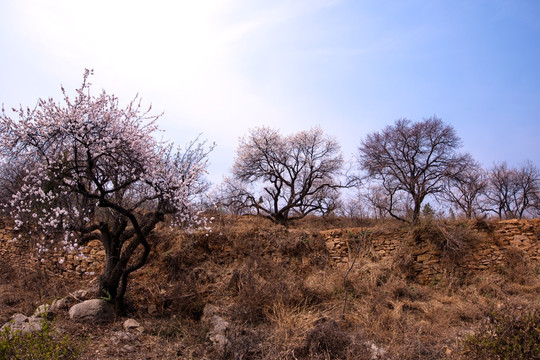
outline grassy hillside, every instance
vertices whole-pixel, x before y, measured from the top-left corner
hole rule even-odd
[[[225,218],[215,223],[212,232],[187,233],[163,227],[152,236],[154,247],[149,264],[133,276],[127,295],[127,309],[114,324],[93,326],[70,323],[65,313],[58,316],[54,325],[60,334],[68,335],[79,359],[204,359],[444,359],[493,358],[495,352],[511,354],[508,358],[519,358],[519,353],[510,353],[520,347],[523,358],[540,357],[538,345],[540,337],[540,291],[539,264],[530,261],[521,250],[508,251],[503,266],[463,274],[451,270],[451,263],[443,276],[426,285],[411,275],[410,247],[404,247],[393,256],[380,257],[366,241],[354,266],[344,279],[350,264],[336,264],[330,256],[320,231],[336,227],[362,226],[396,232],[400,236],[421,238],[418,228],[410,229],[401,224],[390,222],[374,224],[348,223],[344,220],[309,219],[286,228],[257,218]],[[5,323],[14,312],[32,313],[36,306],[78,289],[93,285],[79,279],[60,279],[36,269],[21,269],[6,258],[0,259],[0,321]],[[145,328],[144,334],[122,332],[122,321],[133,317]],[[216,323],[222,320],[224,340],[216,336]],[[468,223],[467,228],[467,235],[479,232]],[[480,335],[497,334],[498,342]],[[503,344],[500,340],[507,337],[510,341]],[[348,301],[344,309],[345,292]]]

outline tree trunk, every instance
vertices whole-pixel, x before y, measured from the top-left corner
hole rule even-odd
[[[415,200],[414,205],[414,207],[412,217],[412,224],[414,225],[418,224],[420,216],[421,206],[421,201],[419,200]]]
[[[114,239],[108,234],[102,232],[102,238],[101,240],[105,249],[106,256],[105,263],[105,267],[99,281],[98,297],[116,301],[118,294],[118,286],[121,278],[122,272],[120,264],[120,239]]]

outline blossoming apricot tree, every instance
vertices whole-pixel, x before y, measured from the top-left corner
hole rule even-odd
[[[72,100],[63,88],[64,103],[60,104],[51,99],[39,101],[35,109],[15,110],[19,119],[13,119],[3,110],[0,116],[0,137],[1,165],[12,170],[3,172],[12,174],[11,193],[3,208],[12,214],[17,230],[38,235],[43,250],[57,239],[66,250],[74,249],[96,239],[102,241],[107,259],[99,285],[99,293],[110,297],[120,305],[124,298],[129,275],[145,264],[151,249],[147,236],[168,213],[181,222],[189,215],[191,195],[207,166],[207,152],[202,151],[200,146],[191,146],[187,148],[192,154],[174,150],[171,143],[160,141],[154,136],[157,130],[156,122],[159,117],[142,110],[138,96],[124,108],[120,107],[117,97],[102,91],[99,96],[91,96],[88,78],[92,72],[87,70],[82,85]]]

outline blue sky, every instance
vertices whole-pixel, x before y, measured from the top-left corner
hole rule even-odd
[[[210,179],[218,183],[232,165],[238,140],[249,128],[265,125],[290,133],[319,125],[340,142],[346,158],[352,158],[362,138],[402,117],[417,120],[436,115],[455,128],[466,150],[486,167],[502,160],[516,166],[528,159],[540,165],[540,0],[375,1],[303,0],[142,1],[106,0],[87,1],[69,0],[5,0],[0,3],[0,102],[7,108],[20,105],[33,106],[39,97],[60,97],[60,84],[71,90],[80,84],[84,68],[94,68],[95,74],[92,80],[96,92],[102,88],[128,102],[137,92],[157,113],[165,112],[160,124],[167,137],[180,145],[200,134],[218,146],[211,156]]]

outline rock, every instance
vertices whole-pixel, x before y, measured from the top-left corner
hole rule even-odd
[[[202,317],[201,321],[206,323],[210,325],[211,330],[207,333],[207,337],[212,343],[220,351],[224,351],[226,346],[229,344],[229,339],[225,336],[230,326],[229,322],[228,322],[218,315],[220,312],[220,308],[216,306],[211,304],[207,304],[204,308]]]
[[[40,318],[38,317],[49,317],[50,309],[50,305],[46,304],[42,304],[44,305],[40,305],[38,308],[37,307],[32,317]]]
[[[216,306],[211,304],[207,304],[204,309],[201,321],[210,324],[210,330],[207,335],[208,338],[216,348],[220,351],[224,351],[226,346],[230,343],[226,335],[231,325],[219,315],[220,311],[220,308]]]
[[[219,309],[217,306],[210,304],[206,304],[203,310],[203,314],[201,320],[204,321],[211,321],[211,320],[213,316],[218,314],[220,310]]]
[[[9,328],[11,333],[15,331],[20,331],[24,333],[40,331],[43,329],[43,319],[37,317],[31,316],[33,317],[28,317],[23,314],[14,314],[11,319],[0,328],[0,332],[4,332],[6,328]]]
[[[112,334],[111,339],[112,343],[113,343],[120,353],[124,354],[124,355],[132,353],[136,351],[141,342],[138,336],[134,334],[130,333],[126,331],[117,331]]]
[[[69,301],[66,297],[61,299],[55,299],[49,308],[49,312],[53,314],[58,314],[59,312],[68,310],[69,306]]]
[[[132,319],[128,319],[124,321],[123,326],[124,330],[128,330],[139,327],[140,325],[136,320]]]
[[[131,344],[136,343],[136,344],[140,343],[140,340],[138,336],[134,334],[124,331],[116,331],[112,334],[111,339],[114,345]]]
[[[132,319],[128,319],[123,323],[123,327],[125,331],[134,330],[140,332],[138,333],[143,333],[144,331],[144,327],[139,324],[136,320]]]
[[[374,342],[369,341],[364,345],[366,345],[371,353],[371,358],[372,360],[381,359],[385,357],[386,351],[375,344]]]
[[[228,322],[218,315],[214,315],[211,320],[212,326],[212,330],[208,333],[208,337],[214,346],[223,351],[229,343],[227,336],[226,338],[226,333],[230,326],[229,322]]]
[[[124,345],[122,349],[121,350],[122,353],[127,354],[135,352],[138,349],[134,346],[130,345]]]
[[[147,310],[150,315],[154,315],[157,314],[158,310],[156,305],[155,304],[152,304],[148,305],[148,306]]]
[[[215,315],[212,319],[213,330],[215,333],[224,334],[228,329],[230,325],[227,321],[222,318],[222,317]]]
[[[221,334],[212,334],[210,335],[209,336],[210,341],[211,339],[213,345],[218,348],[222,350],[226,349],[225,348],[229,343],[229,341],[225,335]]]
[[[78,300],[88,300],[89,296],[89,292],[86,290],[81,290],[83,289],[75,291],[72,295],[71,293],[71,295]]]
[[[115,313],[113,305],[104,301],[100,299],[91,299],[75,305],[69,309],[69,313],[70,319],[75,321],[89,323],[110,322],[114,321],[115,317]]]

